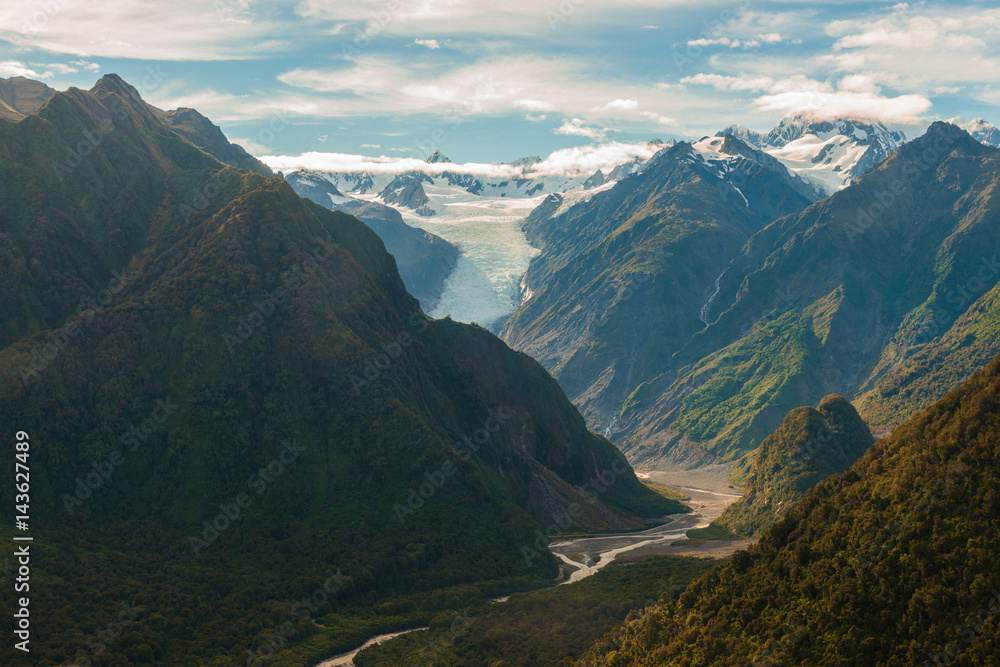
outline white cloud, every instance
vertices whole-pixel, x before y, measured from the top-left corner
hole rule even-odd
[[[612,142],[604,144],[578,147],[559,150],[552,153],[544,160],[531,168],[531,173],[538,175],[590,175],[599,169],[606,170],[630,161],[637,157],[647,159],[656,153],[662,146],[643,143],[627,143]]]
[[[647,159],[657,152],[662,146],[643,143],[611,143],[558,150],[549,155],[545,160],[534,165],[517,167],[500,164],[468,163],[462,164],[442,163],[430,164],[418,158],[374,157],[350,154],[310,152],[297,156],[261,156],[261,160],[273,169],[286,173],[300,169],[333,172],[364,172],[384,174],[397,174],[414,171],[435,175],[448,172],[495,178],[539,177],[556,175],[565,176],[577,176],[590,175],[599,169],[608,170],[637,158]],[[389,149],[403,153],[412,149]]]
[[[655,25],[644,25],[639,28],[642,30],[662,30],[661,26]]]
[[[730,46],[733,42],[727,37],[722,37],[718,38],[701,38],[688,41],[686,46],[693,47],[703,47],[717,45]]]
[[[589,76],[584,62],[551,57],[541,68],[536,59],[527,57],[506,57],[458,67],[450,70],[432,69],[413,63],[402,63],[380,56],[358,56],[352,66],[339,70],[296,69],[278,76],[283,83],[302,89],[302,94],[337,93],[338,98],[322,102],[341,115],[379,111],[395,114],[411,112],[439,113],[445,125],[475,115],[511,113],[559,113],[567,117],[589,121],[635,113],[641,98],[644,105],[659,109],[672,109],[677,102],[675,95],[669,97],[660,90],[639,84],[626,84]],[[602,106],[594,107],[594,99],[611,100]]]
[[[709,85],[720,90],[735,91],[765,91],[772,87],[775,83],[774,79],[770,77],[751,76],[745,75],[733,76],[700,73],[695,75],[682,78],[680,83],[687,84]]]
[[[255,10],[242,0],[220,0],[214,4],[198,0],[173,0],[167,3],[151,0],[95,3],[90,0],[56,0],[47,3],[36,0],[4,0],[0,5],[0,37],[18,47],[88,57],[107,57],[169,61],[186,60],[209,60],[258,57],[274,51],[291,42],[276,42],[273,35],[283,33],[274,22],[253,15]]]
[[[381,145],[377,144],[366,144],[368,143],[360,145],[363,148],[377,148],[375,149],[381,148]]]
[[[0,76],[7,77],[23,77],[35,79],[45,78],[45,75],[41,74],[19,61],[7,60],[9,61],[0,61]]]
[[[754,99],[753,106],[758,110],[768,112],[776,111],[787,115],[802,113],[818,118],[861,117],[875,119],[891,123],[917,123],[932,104],[924,95],[911,94],[889,97],[882,95],[876,80],[870,75],[851,75],[843,78],[835,85],[799,75],[780,79],[763,76],[726,76],[714,74],[699,74],[682,79],[682,83],[709,85],[723,91],[745,91],[763,94]]]
[[[264,156],[259,158],[273,169],[284,172],[302,169],[335,172],[364,172],[384,174],[395,174],[416,171],[434,175],[445,172],[462,173],[490,177],[513,178],[522,174],[522,169],[506,165],[470,163],[458,165],[449,163],[430,164],[419,158],[372,157],[352,154],[308,152],[298,156]],[[413,149],[391,149],[403,152]]]
[[[588,125],[585,120],[578,118],[574,118],[564,122],[562,126],[553,131],[557,134],[576,136],[580,136],[599,141],[604,139],[606,135],[607,129],[603,128],[596,128]]]
[[[312,21],[341,22],[358,22],[377,27],[380,32],[413,35],[434,31],[439,34],[494,34],[517,35],[545,33],[574,22],[587,22],[607,25],[615,23],[634,27],[635,10],[661,9],[672,6],[699,7],[699,0],[619,0],[613,4],[577,1],[567,2],[539,2],[535,0],[509,0],[503,4],[470,0],[411,0],[407,2],[388,2],[384,0],[300,0],[295,9],[299,15]]]
[[[555,109],[551,103],[537,100],[524,99],[522,100],[517,100],[513,103],[515,107],[529,111],[551,111]]]
[[[931,93],[938,88],[959,85],[995,85],[1000,78],[1000,51],[997,38],[1000,33],[1000,8],[984,9],[980,6],[923,5],[913,6],[902,4],[894,7],[891,12],[876,20],[842,20],[830,22],[826,27],[827,35],[834,38],[833,53],[822,60],[843,72],[862,70],[893,73],[897,77],[898,87],[906,91]]]
[[[677,125],[677,120],[663,116],[654,112],[648,111],[640,111],[639,114],[644,117],[651,119],[662,125],[670,126]]]
[[[602,109],[611,110],[632,110],[638,108],[639,104],[637,100],[631,99],[623,99],[619,98],[611,101],[604,105]]]
[[[425,47],[429,49],[434,50],[440,49],[440,45],[438,41],[434,39],[419,39],[419,38],[415,40],[415,44]]]

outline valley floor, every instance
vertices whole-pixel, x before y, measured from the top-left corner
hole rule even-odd
[[[692,556],[723,558],[754,543],[749,539],[727,541],[709,540],[691,540],[686,538],[686,530],[706,526],[723,512],[726,507],[741,497],[741,490],[730,486],[729,480],[732,464],[727,463],[686,471],[649,471],[637,473],[642,478],[677,490],[690,497],[683,502],[693,509],[693,513],[671,516],[665,524],[640,532],[596,535],[556,541],[549,548],[563,563],[567,578],[563,583],[572,583],[594,574],[612,562],[657,555]]]

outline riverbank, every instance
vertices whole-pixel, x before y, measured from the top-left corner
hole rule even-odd
[[[707,526],[731,504],[742,496],[741,490],[731,486],[729,480],[732,464],[726,463],[689,471],[646,471],[638,473],[641,478],[676,490],[688,496],[684,503],[693,509],[693,513],[666,517],[665,524],[640,532],[609,535],[595,535],[555,541],[549,547],[553,554],[562,561],[567,577],[563,583],[573,583],[594,574],[614,561],[630,561],[651,556],[693,556],[717,559],[726,557],[753,544],[755,540],[747,539],[726,541],[714,540],[688,540],[685,535],[688,530]]]

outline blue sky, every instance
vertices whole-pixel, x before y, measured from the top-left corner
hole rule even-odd
[[[113,4],[81,0],[4,0],[0,13],[0,76],[25,75],[58,88],[91,87],[102,73],[116,72],[136,86],[147,100],[165,109],[191,105],[221,125],[228,136],[258,155],[297,155],[306,152],[414,157],[436,147],[457,162],[497,162],[576,147],[622,146],[657,138],[697,138],[738,122],[755,129],[770,129],[787,113],[804,112],[818,116],[864,115],[917,128],[929,120],[960,115],[1000,122],[1000,10],[992,3],[729,2],[626,0],[510,0],[504,3],[473,0],[300,0],[278,1],[232,0],[121,0]]]

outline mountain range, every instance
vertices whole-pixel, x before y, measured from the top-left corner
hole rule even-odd
[[[782,199],[783,208],[764,205],[743,187],[731,197],[697,195],[701,215],[717,207],[716,226],[753,213],[758,216],[724,244],[690,239],[680,252],[672,248],[690,216],[679,193],[656,197],[645,190],[631,197],[657,163],[706,165],[694,145],[684,145],[654,160],[652,168],[581,205],[548,217],[541,208],[524,223],[527,234],[543,249],[524,280],[534,295],[511,316],[501,335],[516,348],[528,351],[554,373],[594,427],[606,433],[639,465],[672,465],[737,460],[740,480],[752,463],[752,453],[792,409],[837,392],[855,403],[870,426],[882,433],[958,384],[998,352],[990,305],[998,276],[993,266],[997,243],[994,200],[998,153],[951,124],[935,123],[924,136],[906,144],[852,185],[821,201],[809,201],[785,179],[769,176],[761,192]],[[715,175],[680,172],[682,188],[722,187],[728,175],[717,166]],[[677,278],[675,265],[687,262],[701,272]],[[639,265],[638,248],[657,248],[662,260],[648,251]],[[701,220],[693,228],[702,236],[711,227]]]
[[[346,197],[326,178],[313,172],[297,171],[286,175],[285,179],[297,194],[325,207],[346,212],[358,218],[376,232],[396,261],[399,272],[409,293],[418,298],[424,311],[432,311],[438,304],[445,287],[445,281],[455,269],[458,259],[458,250],[454,245],[435,235],[407,224],[396,209],[378,202]]]
[[[542,367],[477,326],[428,319],[405,289],[394,260],[376,234],[356,219],[296,196],[287,182],[227,165],[171,127],[129,84],[110,74],[89,90],[61,91],[19,122],[0,121],[1,253],[0,428],[31,434],[32,570],[40,586],[32,589],[33,630],[39,634],[33,664],[55,665],[83,659],[112,665],[144,663],[222,665],[253,658],[280,629],[292,657],[313,662],[358,644],[375,631],[419,622],[463,600],[544,584],[557,573],[551,554],[526,562],[521,548],[545,544],[553,529],[632,529],[683,507],[643,487],[615,447],[593,433]],[[123,602],[140,616],[110,652],[96,640],[118,615]],[[325,597],[306,614],[294,605],[318,589]],[[14,495],[12,476],[0,482],[5,497]],[[13,665],[15,651],[9,643],[0,652]]]
[[[440,639],[444,617],[459,611],[481,615],[437,654],[438,661],[579,665],[986,664],[997,654],[997,452],[1000,378],[1000,131],[982,119],[934,122],[916,137],[872,120],[790,116],[766,134],[737,125],[698,140],[649,143],[653,156],[591,173],[544,173],[537,155],[472,172],[436,151],[410,172],[275,172],[194,109],[159,110],[117,75],[106,75],[91,90],[53,88],[24,78],[0,79],[0,429],[30,441],[30,479],[32,664],[313,665],[380,634],[426,626]],[[685,533],[660,532],[690,510],[668,491],[636,476],[632,467],[660,473],[724,466],[744,494],[710,524],[687,532],[689,542],[752,537],[756,544],[714,564],[667,557],[613,570],[585,585],[551,586],[557,579],[599,569],[579,545],[627,539],[634,530],[653,550]],[[425,657],[417,635],[358,662],[390,665]],[[0,481],[4,498],[28,497],[10,475]],[[547,549],[550,540],[568,536],[559,560]],[[21,528],[4,521],[0,535],[12,543]],[[500,606],[510,593],[552,587]],[[18,663],[10,643],[0,650],[3,664]],[[522,624],[526,646],[511,636],[510,623]],[[585,653],[586,645],[617,622],[622,624]],[[12,616],[19,603],[4,595],[0,607]],[[659,593],[643,594],[660,572]]]

